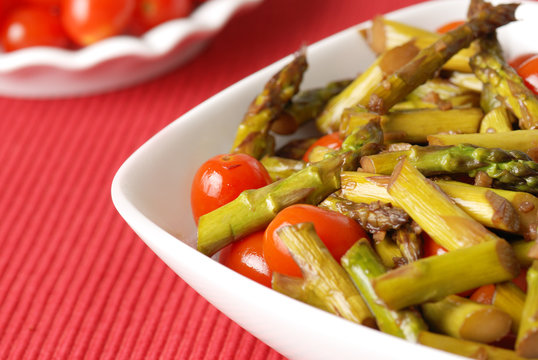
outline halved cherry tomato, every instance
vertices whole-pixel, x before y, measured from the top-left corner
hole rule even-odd
[[[518,74],[522,77],[525,83],[534,93],[538,95],[538,53],[523,62],[517,69]]]
[[[263,254],[263,245],[264,231],[258,231],[246,237],[231,244],[222,250],[219,257],[220,262],[231,269],[267,287],[271,287],[272,274],[268,267]]]
[[[237,154],[224,154],[216,156],[208,160],[199,168],[194,177],[191,188],[191,207],[196,223],[199,217],[218,208],[235,199],[243,190],[260,188],[271,183],[271,179],[267,171],[261,163],[256,159],[248,155],[239,153]]]
[[[437,33],[443,34],[448,32],[452,30],[465,23],[465,21],[459,20],[457,21],[450,22],[446,24],[445,24],[437,29]]]
[[[318,146],[322,146],[327,147],[334,150],[340,149],[342,145],[343,141],[339,132],[333,132],[335,133],[328,134],[321,137],[310,146],[307,150],[303,156],[303,160],[308,163],[309,159],[309,156],[313,149]]]
[[[470,297],[470,300],[484,304],[488,304],[488,305],[492,304],[494,295],[495,295],[496,288],[494,284],[489,284],[480,287],[476,289]]]
[[[62,27],[59,17],[55,14],[47,7],[36,5],[21,5],[11,9],[3,20],[3,25],[0,31],[0,41],[6,51],[12,51],[32,46],[46,46],[65,47],[70,42]]]
[[[61,17],[64,28],[70,37],[79,45],[86,46],[108,37],[117,35],[123,32],[134,11],[135,4],[135,0],[62,0]]]
[[[263,247],[265,258],[271,271],[278,272],[286,275],[298,277],[302,277],[300,269],[291,256],[286,246],[279,237],[276,232],[279,228],[284,226],[306,222],[310,222],[314,224],[316,232],[335,259],[339,260],[352,245],[361,238],[368,237],[365,231],[357,222],[346,216],[332,211],[325,210],[315,206],[300,204],[298,205],[293,205],[279,212],[267,228],[265,232]]]
[[[195,4],[193,0],[137,0],[134,12],[132,28],[135,33],[142,33],[166,21],[187,16],[192,10]]]

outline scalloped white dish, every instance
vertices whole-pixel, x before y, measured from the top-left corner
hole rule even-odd
[[[400,359],[404,358],[450,360],[463,359],[457,356],[408,342],[353,323],[294,300],[256,283],[238,274],[196,251],[193,247],[196,241],[196,227],[190,211],[190,190],[191,180],[197,168],[207,159],[217,154],[229,151],[237,126],[251,101],[269,78],[292,59],[287,57],[237,83],[188,112],[157,134],[128,158],[118,171],[112,183],[112,199],[119,213],[148,246],[175,272],[210,302],[241,326],[290,359]],[[370,25],[363,23],[309,46],[307,52],[309,67],[304,79],[303,89],[325,84],[329,81],[353,76],[367,68],[375,58],[356,30]],[[432,30],[443,23],[464,18],[468,3],[464,0],[439,0],[414,6],[391,13],[387,17]],[[530,51],[538,52],[538,45],[531,36],[537,31],[536,21],[525,21],[502,28],[499,36],[510,57]],[[538,19],[538,3],[529,3],[517,13],[519,18]]]
[[[189,17],[169,21],[150,30],[140,37],[128,36],[116,36],[77,50],[68,50],[50,47],[33,47],[4,54],[0,49],[0,95],[27,98],[51,98],[87,95],[124,88],[150,79],[165,73],[185,63],[203,50],[208,42],[227,22],[238,11],[257,4],[263,0],[210,0],[197,7]]]

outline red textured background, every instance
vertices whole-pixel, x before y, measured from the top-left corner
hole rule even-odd
[[[283,357],[242,329],[205,301],[161,262],[128,227],[114,209],[109,195],[112,176],[126,158],[156,132],[199,103],[249,74],[296,50],[304,43],[309,44],[376,15],[415,3],[420,0],[265,0],[260,6],[236,16],[201,55],[180,69],[147,83],[128,89],[96,96],[55,100],[20,100],[0,97],[0,359],[42,358],[67,359],[88,358],[279,359]]]

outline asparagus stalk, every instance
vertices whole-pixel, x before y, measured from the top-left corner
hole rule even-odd
[[[375,202],[370,204],[354,202],[341,197],[335,194],[330,194],[319,206],[326,209],[341,213],[355,220],[360,223],[362,227],[371,233],[375,233],[381,231],[387,231],[399,229],[410,221],[409,216],[401,209],[392,207],[392,204],[384,204],[380,202]]]
[[[375,17],[371,28],[360,33],[368,42],[373,51],[379,54],[412,39],[416,39],[417,44],[421,49],[429,46],[439,39],[441,35],[382,17]],[[447,70],[453,70],[467,72],[471,72],[469,64],[469,59],[476,51],[476,49],[470,48],[460,50],[442,67]]]
[[[331,193],[340,188],[340,171],[356,166],[357,159],[364,154],[371,153],[382,140],[382,133],[378,123],[369,123],[346,138],[341,149],[322,161],[310,164],[303,169],[286,178],[258,189],[244,191],[236,199],[217,209],[200,217],[198,228],[198,242],[197,247],[200,252],[210,256],[232,242],[255,231],[262,229],[274,218],[279,211],[286,207],[299,202],[316,205]]]
[[[492,304],[509,315],[512,320],[512,324],[511,329],[512,333],[516,334],[518,333],[526,295],[519,287],[512,282],[508,282],[500,283],[495,285],[495,294],[493,298]]]
[[[290,99],[297,93],[300,84],[302,80],[303,74],[307,67],[306,54],[303,48],[295,57],[293,61],[272,77],[261,92],[250,105],[244,118],[238,128],[232,147],[232,152],[239,152],[246,153],[258,159],[272,152],[272,141],[268,141],[270,127],[272,122],[276,116],[280,114]]]
[[[350,248],[341,259],[342,265],[349,275],[359,290],[362,296],[375,317],[378,326],[381,331],[396,336],[415,342],[420,332],[426,329],[426,325],[420,316],[416,311],[410,310],[393,311],[380,304],[379,300],[371,285],[371,280],[378,276],[383,275],[386,271],[385,267],[373,249],[372,249],[368,240],[363,238]]]
[[[449,77],[448,80],[452,83],[459,86],[475,92],[480,93],[483,91],[483,84],[474,74],[470,73],[452,72]],[[468,65],[468,60],[467,63]]]
[[[500,106],[490,111],[484,116],[480,125],[479,132],[488,134],[491,133],[506,133],[512,131],[512,125],[511,120],[509,116],[508,110],[504,106]]]
[[[510,330],[512,321],[509,315],[492,305],[481,304],[456,295],[452,295],[436,302],[425,303],[421,307],[423,315],[427,322],[434,331],[462,339],[484,343],[490,343],[498,340],[507,335]]]
[[[527,268],[532,265],[533,259],[529,256],[529,252],[536,242],[532,241],[519,240],[511,243],[515,253],[517,259],[521,266]]]
[[[523,357],[529,358],[538,357],[538,261],[534,261],[527,273],[527,282],[528,286],[527,295],[524,306],[518,336],[516,342],[516,352]]]
[[[504,239],[497,239],[469,247],[456,250],[440,255],[421,259],[390,271],[383,275],[373,279],[373,288],[385,305],[391,309],[398,310],[412,305],[421,304],[428,301],[435,301],[440,300],[447,296],[469,290],[487,284],[510,280],[519,274],[519,266],[510,245]]]
[[[450,336],[442,335],[424,331],[419,334],[418,342],[423,345],[424,345],[455,354],[476,359],[499,360],[525,360],[513,351],[501,348],[455,338]]]
[[[339,172],[345,160],[351,154],[345,153],[336,157],[330,158],[320,162],[312,164],[288,177],[258,189],[244,191],[233,201],[211,212],[200,217],[198,229],[198,251],[210,256],[234,241],[255,231],[263,229],[274,217],[281,210],[286,207],[299,202],[311,204],[316,204],[340,187]]]
[[[532,236],[532,232],[538,221],[538,199],[532,195],[524,192],[520,192],[498,189],[493,189],[465,184],[460,182],[450,181],[438,180],[434,182],[463,209],[474,218],[486,226],[520,234],[529,238]]]
[[[398,165],[394,171],[389,184],[387,190],[398,206],[404,209],[432,238],[438,244],[450,251],[464,247],[472,246],[480,243],[501,240],[497,236],[489,231],[482,225],[474,220],[455,204],[432,182],[428,180],[415,168],[405,158]]]
[[[464,108],[460,109],[441,110],[439,109],[427,109],[400,111],[393,111],[384,116],[380,116],[381,125],[384,132],[384,138],[385,142],[396,142],[425,143],[429,134],[453,132],[457,131],[466,134],[475,133],[478,131],[483,115],[482,111],[478,108]],[[340,132],[347,134],[349,130],[365,124],[371,119],[372,115],[361,109],[348,109],[344,112]]]
[[[455,108],[473,108],[479,106],[479,99],[477,95],[469,93],[469,94],[458,95],[444,100],[436,98],[435,96],[431,98],[405,100],[394,105],[391,109],[391,111],[420,110],[423,109],[432,109],[447,110]]]
[[[465,23],[457,28],[443,35],[431,45],[423,49],[409,62],[386,78],[383,82],[376,85],[368,99],[362,100],[359,104],[366,107],[370,110],[384,115],[395,104],[405,98],[408,94],[435,74],[445,62],[462,49],[469,46],[473,40],[493,32],[498,27],[515,20],[514,14],[517,4],[503,4],[496,6],[487,5]]]
[[[316,293],[312,283],[301,278],[287,276],[279,273],[273,272],[272,279],[272,289],[295,299],[316,307],[322,310],[330,312],[330,309],[322,298]]]
[[[463,134],[441,134],[431,135],[427,137],[428,141],[430,145],[447,145],[470,144],[478,147],[491,148],[498,147],[501,143],[504,150],[514,150],[527,153],[532,149],[538,147],[538,130],[516,130],[514,131],[491,133]]]
[[[273,156],[265,156],[260,160],[268,172],[271,177],[273,181],[277,181],[286,178],[299,171],[305,168],[307,166],[303,161]]]
[[[408,95],[405,99],[412,100],[428,100],[429,98],[436,97],[440,100],[447,100],[454,97],[469,94],[477,95],[476,93],[469,90],[467,88],[461,87],[453,83],[448,80],[440,78],[435,78],[428,80],[423,84],[419,86]]]
[[[483,39],[481,42],[482,51],[476,55],[472,57],[470,63],[476,76],[485,84],[492,84],[491,89],[501,100],[516,116],[519,120],[519,126],[523,129],[538,129],[538,98],[525,85],[519,75],[501,58],[499,46],[495,39]]]
[[[284,135],[293,133],[303,124],[318,117],[326,104],[330,99],[338,94],[351,83],[351,80],[343,80],[331,82],[324,87],[303,91],[296,95],[291,102],[286,105],[283,112],[272,122],[271,129],[275,133]]]
[[[364,99],[369,99],[372,89],[386,77],[415,56],[419,50],[412,40],[400,46],[395,47],[389,50],[377,58],[368,69],[355,79],[349,86],[336,96],[330,100],[316,121],[317,128],[323,133],[333,132],[338,130],[340,119],[344,110],[355,105]]]
[[[398,246],[403,256],[408,263],[416,261],[422,257],[422,238],[408,225],[400,228],[394,233],[393,238],[395,242]]]
[[[374,244],[374,248],[376,252],[379,256],[382,262],[387,269],[392,269],[402,264],[403,255],[399,247],[387,234],[380,240],[375,240]]]
[[[301,269],[303,277],[317,296],[331,312],[351,321],[371,327],[375,326],[375,320],[360,294],[344,270],[332,256],[316,233],[312,223],[303,223],[284,227],[278,230],[277,234],[287,247],[295,261]]]
[[[427,109],[401,110],[393,111],[384,116],[380,116],[374,113],[367,112],[364,108],[354,107],[345,110],[342,115],[342,119],[339,130],[345,134],[356,127],[361,126],[375,118],[379,118],[386,136],[391,140],[395,140],[411,142],[426,142],[426,135],[442,132],[452,132],[456,131],[464,133],[472,133],[477,131],[483,115],[482,111],[477,108],[462,108],[446,110],[441,110],[437,108]]]
[[[433,146],[425,147],[413,146],[411,150],[367,156],[361,158],[361,166],[365,171],[382,174],[390,174],[398,162],[400,157],[404,156],[425,175],[465,173],[472,177],[476,176],[479,171],[484,172],[493,179],[496,186],[533,193],[538,193],[538,163],[534,162],[523,152],[512,150],[507,151],[496,148],[486,148],[463,144],[452,146]]]
[[[455,181],[435,180],[434,183],[462,209],[475,220],[488,227],[524,235],[527,239],[531,239],[533,235],[533,227],[537,225],[538,207],[538,199],[530,194],[499,189],[494,189],[470,185]],[[362,172],[350,172],[346,171],[341,174],[341,196],[352,201],[370,203],[376,201],[395,204],[395,202],[386,190],[390,177]],[[522,242],[527,248],[518,252],[528,251],[531,245],[526,242]]]

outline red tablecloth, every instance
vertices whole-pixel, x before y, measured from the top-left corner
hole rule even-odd
[[[124,160],[150,137],[177,117],[209,97],[255,71],[296,50],[304,43],[308,44],[376,15],[415,3],[421,0],[265,0],[261,5],[235,17],[200,56],[180,69],[147,83],[128,89],[96,96],[55,100],[22,100],[0,97],[0,359],[45,358],[65,359],[87,358],[278,359],[283,357],[242,329],[205,301],[160,261],[128,227],[114,209],[109,195],[112,177]]]

